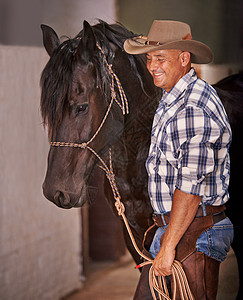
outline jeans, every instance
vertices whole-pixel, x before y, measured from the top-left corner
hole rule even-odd
[[[212,258],[221,262],[225,259],[230,248],[230,246],[233,240],[234,233],[233,226],[229,218],[226,218],[215,224],[212,227],[203,232],[199,237],[196,243],[196,247],[197,251],[202,252],[208,256]],[[157,228],[156,232],[149,250],[154,259],[159,251],[161,246],[160,243],[161,236],[165,233],[167,226]]]

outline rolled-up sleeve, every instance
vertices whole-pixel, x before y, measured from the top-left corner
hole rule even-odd
[[[216,166],[215,161],[215,150],[220,143],[219,141],[221,134],[219,125],[201,109],[193,106],[188,106],[178,114],[172,121],[168,129],[168,133],[172,148],[177,159],[177,172],[176,188],[187,193],[200,196],[204,195],[206,184],[206,178],[208,174],[213,172]]]

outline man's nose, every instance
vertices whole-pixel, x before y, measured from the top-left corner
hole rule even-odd
[[[158,67],[158,63],[156,59],[151,59],[148,64],[148,67],[149,71],[155,71]]]

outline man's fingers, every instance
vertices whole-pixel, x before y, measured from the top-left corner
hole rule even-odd
[[[159,266],[153,266],[154,270],[154,274],[157,276],[168,276],[172,274],[171,268],[170,267],[164,268],[163,268]]]

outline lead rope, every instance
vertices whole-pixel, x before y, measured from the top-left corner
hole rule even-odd
[[[141,267],[153,263],[153,260],[142,253],[138,247],[125,214],[125,209],[124,205],[121,201],[121,197],[115,180],[115,175],[113,171],[111,149],[109,147],[109,168],[107,165],[97,152],[88,145],[93,141],[100,131],[104,124],[110,112],[112,105],[115,101],[121,109],[123,114],[124,115],[129,113],[128,102],[126,96],[119,79],[112,69],[112,65],[108,64],[106,57],[101,47],[97,44],[95,44],[104,56],[104,60],[109,74],[111,78],[110,86],[111,92],[111,100],[107,110],[101,123],[96,131],[89,141],[81,143],[61,142],[51,142],[50,145],[56,147],[67,147],[87,149],[93,153],[97,157],[101,164],[99,167],[103,169],[110,184],[115,201],[115,206],[119,216],[121,216],[123,220],[133,245],[138,254],[146,261],[136,267]],[[195,300],[192,294],[185,274],[181,264],[179,261],[175,260],[172,265],[172,278],[174,283],[173,296],[172,300],[176,298],[177,285],[182,300]],[[149,272],[149,284],[152,296],[154,300],[158,300],[154,291],[157,291],[160,300],[171,300],[164,276],[156,277],[152,265]],[[115,88],[115,81],[120,95],[121,103],[117,100]]]
[[[129,235],[133,245],[138,254],[146,260],[146,262],[140,264],[139,267],[154,263],[153,260],[145,255],[141,252],[137,245],[129,224],[125,215],[125,209],[124,205],[121,201],[121,197],[115,181],[115,175],[113,171],[112,163],[111,148],[109,148],[109,167],[93,149],[91,150],[97,157],[101,162],[103,166],[100,166],[105,172],[108,179],[113,192],[113,194],[115,201],[115,206],[117,210],[119,216],[121,216],[124,222]],[[172,266],[172,276],[174,284],[173,295],[173,300],[176,299],[176,291],[177,285],[182,300],[195,300],[192,294],[184,271],[182,266],[180,262],[174,259]],[[149,284],[152,296],[154,300],[158,299],[157,298],[154,290],[158,291],[159,299],[164,300],[164,299],[171,300],[166,283],[164,276],[158,276],[158,280],[156,276],[155,277],[153,266],[151,266],[149,273]]]

